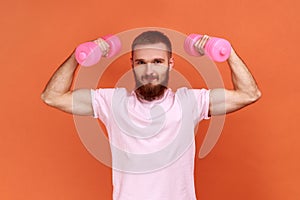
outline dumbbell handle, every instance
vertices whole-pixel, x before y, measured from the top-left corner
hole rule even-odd
[[[226,40],[221,38],[214,37],[210,37],[206,43],[204,47],[205,53],[213,60],[217,62],[221,62],[226,61],[229,57],[231,53],[231,47],[230,43]],[[184,45],[184,47],[187,53],[194,56],[199,56],[201,55],[198,51],[195,46],[195,43],[203,37],[202,35],[196,34],[190,34],[186,39]]]

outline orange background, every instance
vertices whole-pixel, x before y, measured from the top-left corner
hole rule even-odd
[[[300,149],[299,122],[300,110],[298,104],[300,96],[299,87],[299,37],[300,33],[299,0],[273,1],[269,0],[253,1],[238,0],[216,1],[193,0],[109,1],[90,0],[80,1],[72,0],[64,1],[10,0],[1,3],[0,22],[1,26],[0,37],[1,90],[0,167],[0,199],[7,200],[29,199],[34,200],[55,200],[111,199],[111,170],[92,157],[81,143],[75,128],[72,116],[46,106],[40,99],[41,92],[54,71],[79,43],[110,33],[117,33],[135,28],[152,26],[168,28],[184,33],[203,33],[228,39],[246,62],[261,88],[263,96],[258,102],[236,113],[227,115],[223,132],[217,144],[211,153],[203,159],[196,159],[196,169],[195,173],[197,197],[202,200],[236,199],[251,200],[300,200],[300,162],[299,157]],[[227,87],[231,87],[229,67],[223,63],[219,67]],[[201,131],[205,129],[209,122],[204,122],[200,126],[200,133],[197,137],[198,148],[204,136]]]

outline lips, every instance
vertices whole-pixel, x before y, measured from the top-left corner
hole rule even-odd
[[[157,76],[149,75],[144,75],[146,76],[142,76],[142,81],[151,82],[155,81],[153,80],[158,80],[158,77]]]

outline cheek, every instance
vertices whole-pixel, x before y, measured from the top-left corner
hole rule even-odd
[[[143,74],[143,69],[136,67],[137,68],[133,68],[134,73],[136,77],[141,77]]]
[[[168,74],[165,73],[161,74],[160,81],[161,79],[161,81],[166,79],[167,75]]]
[[[164,66],[165,67],[161,67],[157,69],[157,71],[160,75],[161,73],[161,76],[165,76],[169,71],[168,67]]]

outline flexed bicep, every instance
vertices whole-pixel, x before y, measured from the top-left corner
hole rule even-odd
[[[230,90],[222,88],[217,88],[219,89],[215,89],[211,90],[210,95],[210,104],[209,111],[210,115],[221,115],[233,112],[238,110],[254,102],[254,101],[250,100],[246,93],[234,90]]]
[[[89,89],[79,89],[72,92],[72,114],[79,115],[86,115],[90,116],[93,115],[92,101],[91,94],[91,90]]]
[[[79,90],[70,91],[66,93],[61,95],[57,94],[53,94],[49,97],[47,99],[45,102],[46,103],[50,106],[58,109],[71,114],[78,115],[83,115],[92,116],[93,114],[92,101],[90,89],[77,89]]]

